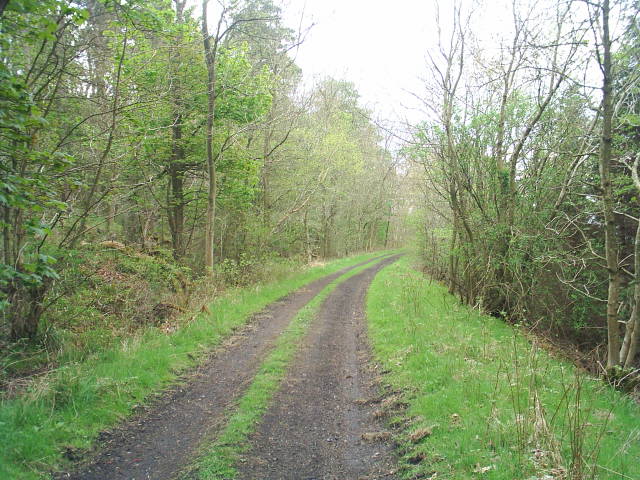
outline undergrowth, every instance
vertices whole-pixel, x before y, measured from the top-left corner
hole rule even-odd
[[[633,400],[600,381],[578,370],[567,361],[553,356],[514,327],[462,305],[441,286],[411,268],[410,260],[406,258],[380,272],[371,286],[367,305],[371,337],[377,360],[388,374],[383,377],[389,389],[402,398],[389,405],[406,405],[405,409],[388,410],[389,422],[397,427],[402,478],[512,479],[640,479],[640,408]]]
[[[35,379],[18,395],[4,396],[0,404],[0,478],[21,479],[43,478],[50,471],[64,468],[68,463],[67,457],[90,447],[100,431],[114,424],[125,416],[187,368],[192,366],[226,336],[245,322],[250,316],[270,303],[309,282],[348,266],[356,264],[380,254],[368,254],[332,262],[324,266],[303,270],[282,281],[230,289],[210,303],[206,311],[190,316],[175,330],[168,331],[152,323],[121,336],[113,337],[100,346],[93,345],[90,353],[85,352],[77,355],[58,356],[57,365]]]
[[[33,379],[47,372],[51,367],[84,360],[93,354],[118,343],[132,334],[150,327],[157,327],[170,332],[192,317],[194,311],[227,288],[246,286],[261,282],[282,280],[302,266],[292,259],[242,257],[238,260],[228,259],[216,265],[212,276],[196,275],[191,268],[177,264],[168,251],[157,249],[151,254],[138,251],[115,242],[104,242],[100,244],[89,244],[72,251],[65,252],[60,266],[61,278],[54,284],[45,300],[46,307],[39,330],[38,338],[28,343],[3,343],[0,330],[0,390],[7,396],[19,394]]]

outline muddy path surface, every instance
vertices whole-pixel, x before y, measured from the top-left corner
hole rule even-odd
[[[396,260],[397,256],[387,259],[338,285],[324,302],[281,386],[256,432],[251,438],[252,447],[238,466],[239,472],[238,478],[244,480],[340,480],[393,479],[394,461],[388,435],[375,416],[369,401],[379,395],[370,367],[370,352],[366,334],[365,297],[369,284],[380,269]]]
[[[306,285],[263,310],[212,354],[203,364],[183,379],[181,383],[163,394],[157,401],[114,430],[102,434],[97,455],[87,464],[79,466],[77,470],[55,475],[56,479],[95,480],[165,480],[173,478],[188,462],[202,440],[214,434],[224,422],[225,410],[238,399],[250,383],[262,361],[272,348],[276,340],[298,312],[327,285],[346,272],[371,261],[371,259],[357,265],[351,266]]]

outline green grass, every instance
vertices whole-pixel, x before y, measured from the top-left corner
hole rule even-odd
[[[209,305],[210,315],[201,314],[187,326],[168,336],[154,328],[149,328],[83,360],[62,365],[31,385],[27,392],[13,399],[3,399],[0,405],[0,478],[15,479],[47,478],[49,471],[64,468],[68,463],[62,454],[66,450],[84,449],[91,446],[99,432],[111,426],[131,413],[134,407],[146,401],[152,393],[160,390],[187,368],[193,366],[207,352],[238,327],[244,324],[251,315],[277,299],[318,278],[379,255],[375,253],[339,260],[318,268],[306,269],[281,282],[230,290]]]
[[[597,380],[577,371],[568,361],[555,358],[517,328],[462,305],[441,286],[412,269],[410,260],[406,258],[380,272],[375,279],[368,294],[367,307],[371,339],[377,359],[388,373],[384,378],[389,390],[401,393],[399,401],[409,405],[406,409],[390,410],[390,423],[399,426],[398,438],[403,478],[508,479],[640,479],[640,407],[631,399]],[[431,433],[412,442],[410,435],[420,429]]]
[[[299,346],[300,342],[312,321],[316,316],[323,301],[338,284],[372,266],[377,260],[346,273],[328,285],[308,304],[300,311],[279,339],[275,347],[262,364],[254,380],[236,406],[232,408],[227,424],[217,439],[203,449],[202,456],[185,475],[188,478],[196,478],[200,480],[215,480],[235,478],[237,474],[236,466],[241,459],[241,455],[250,448],[248,437],[252,433],[268,407],[273,395],[277,391],[291,361]]]

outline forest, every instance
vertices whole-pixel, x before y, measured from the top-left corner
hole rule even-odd
[[[369,102],[357,82],[331,74],[310,80],[296,60],[316,26],[303,12],[292,24],[289,4],[271,0],[1,0],[0,17],[0,445],[0,475],[9,478],[303,478],[323,474],[345,479],[368,478],[521,478],[536,479],[639,478],[640,352],[640,3],[636,0],[506,0],[500,31],[484,26],[490,2],[434,1],[433,45],[424,47],[424,61],[410,66],[421,87],[408,95],[419,107],[402,118],[390,119]],[[313,416],[317,409],[334,408],[338,419],[347,403],[357,405],[360,449],[327,454],[325,458],[369,458],[360,463],[300,463],[290,446],[261,445],[259,438],[298,439],[307,458],[316,459],[316,444],[347,428]],[[124,428],[118,448],[151,448],[155,441],[120,424],[154,405],[159,396],[190,419],[165,418],[164,431],[175,431],[176,445],[134,453],[141,461],[113,471],[111,458],[127,457],[101,443]],[[467,404],[425,407],[432,388],[458,388],[471,381],[477,410]],[[466,454],[458,450],[483,436],[445,437],[437,451],[426,444],[447,424],[451,432],[477,421],[490,443]],[[185,399],[211,398],[215,434],[182,432],[208,422],[194,406],[170,395],[177,381],[187,385]],[[198,387],[188,375],[209,367],[213,383]],[[576,379],[557,385],[551,372],[570,368]],[[288,391],[288,376],[322,384]],[[281,420],[299,409],[302,419]],[[316,363],[300,360],[306,350]],[[382,393],[369,391],[379,381]]]
[[[638,228],[639,150],[638,62],[639,58],[638,2],[547,2],[547,9],[513,10],[512,36],[494,56],[473,39],[470,13],[455,9],[450,36],[441,40],[439,51],[430,53],[430,81],[423,99],[435,118],[415,126],[412,143],[405,148],[405,155],[423,168],[414,180],[421,195],[422,219],[415,219],[421,231],[421,247],[427,269],[467,303],[515,323],[525,322],[542,332],[552,332],[566,348],[577,347],[601,372],[623,377],[634,370],[640,333],[639,320],[640,283],[635,276],[640,264],[640,232]]]
[[[398,175],[383,133],[368,119],[371,113],[359,104],[355,85],[328,77],[306,93],[297,88],[302,74],[289,54],[305,35],[282,25],[279,8],[266,0],[226,6],[214,20],[203,17],[185,2],[23,1],[11,1],[2,13],[2,275],[2,307],[5,338],[30,340],[74,323],[73,317],[84,316],[80,329],[89,328],[86,317],[95,307],[82,299],[61,305],[78,289],[116,274],[104,263],[119,256],[107,250],[125,251],[137,270],[158,268],[156,281],[185,284],[211,274],[236,282],[271,263],[293,258],[328,258],[387,245],[395,241],[394,196]],[[147,307],[163,309],[160,301]]]

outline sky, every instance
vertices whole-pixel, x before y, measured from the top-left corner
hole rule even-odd
[[[326,75],[352,81],[360,93],[363,104],[375,111],[380,119],[401,122],[406,119],[414,122],[424,118],[425,113],[422,104],[413,96],[422,94],[422,81],[427,71],[427,51],[435,51],[438,37],[436,27],[437,1],[431,0],[284,0],[283,7],[285,22],[296,29],[302,14],[304,25],[313,25],[296,55],[296,61],[303,71],[307,85]],[[506,9],[502,0],[492,0],[487,9],[477,12],[474,31],[489,39],[505,20],[504,15]],[[446,18],[451,10],[451,0],[440,0],[440,8],[444,26],[448,24]],[[472,9],[473,0],[462,2]]]
[[[438,36],[437,21],[439,11],[443,40],[451,34],[453,2],[461,4],[464,12],[472,12],[470,25],[475,43],[490,56],[499,48],[500,40],[510,39],[513,22],[511,11],[512,0],[273,0],[282,7],[284,23],[296,31],[301,23],[304,29],[311,27],[300,47],[293,53],[297,63],[302,69],[307,90],[317,81],[328,76],[353,82],[361,96],[361,103],[374,112],[375,118],[391,127],[407,123],[414,124],[428,118],[429,113],[418,97],[424,97],[424,83],[428,78],[428,53],[437,55]],[[545,11],[554,6],[557,0],[518,0],[519,10],[524,16],[529,9],[538,12]],[[209,9],[215,9],[218,2],[212,1]],[[198,0],[191,0],[195,6]]]
[[[384,117],[401,118],[407,114],[406,109],[416,107],[409,92],[420,93],[419,75],[425,68],[425,45],[432,42],[428,19],[432,9],[429,1],[398,0],[394,2],[386,1],[346,0],[292,0],[285,8],[286,23],[295,24],[304,10],[304,24],[314,24],[296,55],[296,61],[303,71],[307,83],[327,75],[352,81],[356,85],[364,103]]]

